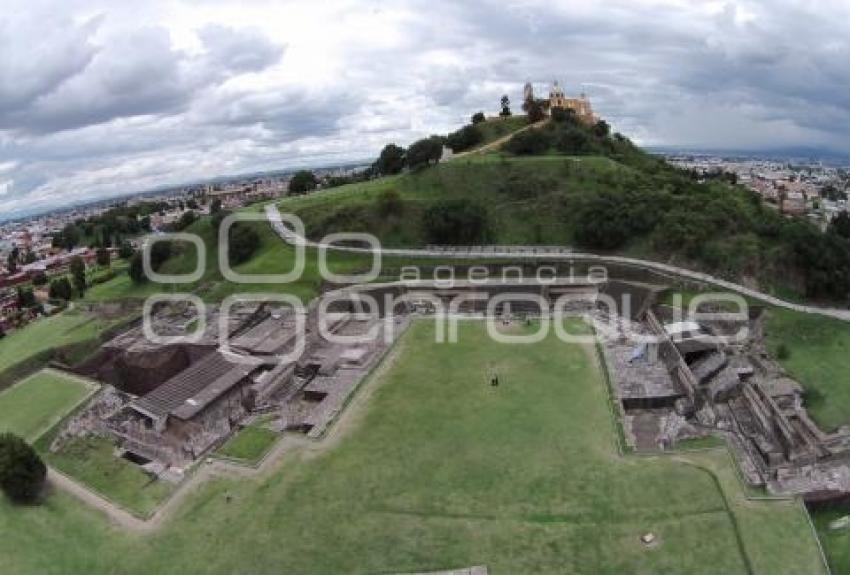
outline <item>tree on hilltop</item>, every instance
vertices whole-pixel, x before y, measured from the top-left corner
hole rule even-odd
[[[504,94],[501,98],[500,105],[501,107],[500,116],[507,117],[512,115],[510,108],[510,101],[508,95]]]
[[[382,150],[378,158],[373,165],[373,173],[380,175],[391,175],[400,173],[403,169],[405,165],[405,149],[392,143],[386,145]]]
[[[540,100],[530,99],[524,103],[524,108],[527,113],[529,123],[535,123],[544,119],[545,115],[542,103]]]
[[[442,150],[444,139],[439,136],[431,136],[431,137],[419,140],[410,146],[407,152],[407,162],[410,168],[415,170],[438,162],[442,155]]]
[[[485,122],[486,118],[483,112],[479,111],[472,115],[471,120],[472,124],[476,124],[480,123]]]
[[[294,174],[289,183],[289,194],[303,194],[316,189],[318,184],[318,180],[313,172],[308,170],[300,170]]]

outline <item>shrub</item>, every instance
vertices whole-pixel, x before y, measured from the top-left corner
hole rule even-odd
[[[571,155],[579,155],[591,153],[594,150],[590,139],[584,131],[577,127],[566,127],[556,138],[555,146],[560,153]]]
[[[229,229],[229,245],[228,255],[231,266],[247,261],[254,253],[259,246],[260,242],[259,236],[253,228],[247,225],[236,223]]]
[[[33,448],[21,438],[11,433],[2,433],[0,437],[0,487],[11,500],[20,503],[30,503],[36,500],[42,491],[46,480],[47,469]]]
[[[483,136],[478,128],[473,125],[468,125],[448,135],[446,139],[446,144],[455,153],[463,151],[473,147],[483,141]]]
[[[791,351],[784,343],[780,343],[777,349],[776,355],[779,360],[785,360],[789,359],[791,355]]]
[[[132,245],[129,241],[123,241],[120,245],[118,254],[120,258],[127,260],[132,257],[135,251]]]
[[[404,204],[398,192],[394,190],[386,190],[379,196],[377,204],[378,213],[382,217],[401,215],[404,210]]]
[[[489,234],[487,212],[483,206],[465,199],[439,201],[426,210],[423,216],[425,231],[429,241],[435,244],[471,245],[486,240]]]
[[[472,124],[476,124],[484,122],[486,120],[485,116],[483,112],[480,111],[472,115],[471,120]]]
[[[519,155],[536,155],[545,153],[551,146],[549,134],[543,130],[535,129],[529,129],[516,134],[505,144],[504,149],[511,153]]]
[[[50,299],[69,301],[72,297],[73,292],[71,284],[67,277],[63,277],[55,279],[51,281],[48,293]]]

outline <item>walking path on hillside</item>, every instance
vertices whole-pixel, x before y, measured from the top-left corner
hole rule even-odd
[[[415,249],[354,247],[334,244],[321,244],[297,235],[283,224],[280,213],[273,203],[264,208],[273,229],[286,243],[345,252],[369,254],[377,252],[383,257],[442,258],[465,260],[496,259],[509,259],[529,261],[561,261],[621,265],[706,283],[770,305],[808,314],[814,314],[850,322],[850,309],[829,308],[793,303],[759,291],[704,273],[663,263],[627,257],[574,252],[568,247],[508,246],[430,247]]]
[[[481,154],[496,150],[508,141],[515,135],[530,129],[541,127],[550,120],[547,118],[533,124],[530,124],[524,127],[509,133],[489,143],[477,148],[452,155],[451,159],[455,159],[473,155]]]

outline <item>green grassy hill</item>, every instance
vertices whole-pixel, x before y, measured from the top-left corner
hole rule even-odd
[[[430,167],[286,199],[280,203],[281,209],[302,217],[309,237],[316,239],[333,232],[371,232],[387,246],[416,247],[429,244],[457,244],[569,245],[588,251],[624,254],[673,263],[708,272],[792,299],[809,298],[844,302],[850,292],[850,239],[822,232],[805,220],[784,218],[752,192],[721,177],[704,181],[641,150],[620,134],[609,134],[606,123],[586,127],[567,117],[515,134],[499,151],[466,155]]]

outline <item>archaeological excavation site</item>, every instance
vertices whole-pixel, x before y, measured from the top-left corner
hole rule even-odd
[[[595,351],[605,372],[624,452],[656,453],[685,448],[694,440],[712,439],[727,445],[745,482],[774,494],[803,496],[807,500],[821,502],[850,494],[850,426],[825,433],[807,416],[804,391],[765,351],[761,331],[763,308],[750,305],[743,313],[731,314],[725,304],[704,303],[695,319],[663,296],[682,287],[667,277],[640,275],[623,270],[618,279],[579,277],[558,263],[551,266],[557,273],[542,281],[530,266],[490,265],[488,280],[402,280],[368,284],[327,286],[324,293],[303,310],[275,302],[244,301],[226,309],[210,304],[201,314],[191,303],[161,303],[153,311],[149,327],[158,337],[152,341],[140,320],[106,342],[95,356],[72,368],[57,366],[103,384],[99,391],[52,439],[50,450],[58,451],[77,438],[100,437],[114,445],[114,455],[142,467],[152,480],[178,484],[190,479],[192,469],[243,429],[259,421],[283,443],[294,435],[320,442],[356,392],[413,321],[484,320],[504,323],[557,321],[561,316],[582,317],[596,337]]]

